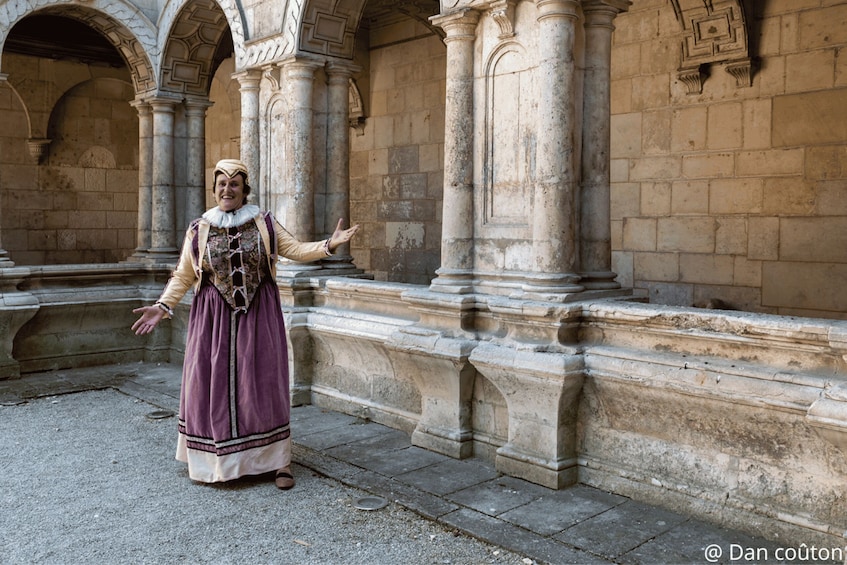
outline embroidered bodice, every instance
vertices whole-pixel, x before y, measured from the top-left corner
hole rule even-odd
[[[257,226],[250,215],[245,215],[248,219],[239,225],[222,227],[214,224],[210,228],[207,243],[201,266],[205,279],[213,285],[233,310],[243,312],[247,310],[261,282],[270,275],[265,249]]]

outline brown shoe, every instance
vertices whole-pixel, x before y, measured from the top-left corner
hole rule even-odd
[[[275,485],[280,489],[285,490],[289,490],[295,485],[295,481],[293,476],[290,471],[290,467],[286,467],[281,469],[276,472],[275,481]]]

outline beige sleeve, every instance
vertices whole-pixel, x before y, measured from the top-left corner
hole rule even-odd
[[[192,234],[190,230],[186,235],[179,260],[163,292],[158,301],[173,309],[197,280],[192,257]]]
[[[325,240],[313,242],[300,242],[291,234],[277,221],[275,221],[275,227],[277,243],[278,256],[300,262],[307,262],[319,260],[328,256],[325,250]]]

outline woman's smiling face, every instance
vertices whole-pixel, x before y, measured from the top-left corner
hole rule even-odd
[[[222,173],[218,173],[215,180],[215,198],[219,208],[223,211],[227,212],[237,210],[243,206],[246,196],[244,192],[244,183],[242,175],[237,174],[231,178]]]

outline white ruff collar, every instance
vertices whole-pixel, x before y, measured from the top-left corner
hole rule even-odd
[[[207,210],[201,217],[206,220],[213,226],[219,228],[228,228],[241,226],[254,218],[260,211],[259,206],[252,204],[247,204],[236,210],[231,212],[226,212],[217,207]]]

